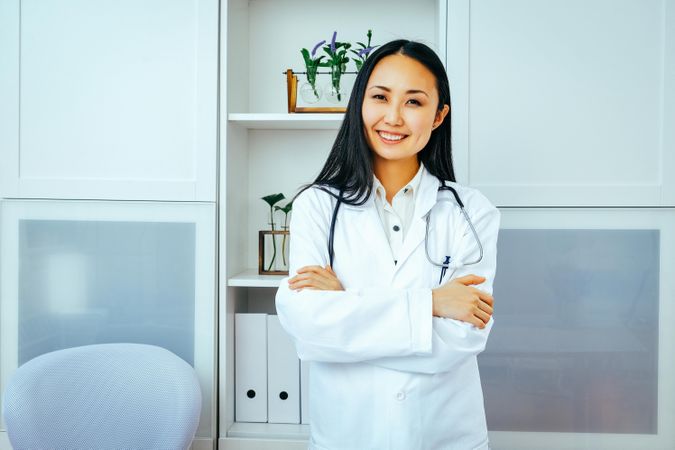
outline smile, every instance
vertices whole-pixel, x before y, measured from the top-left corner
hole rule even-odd
[[[382,141],[389,144],[393,143],[397,143],[401,141],[405,138],[407,137],[407,135],[399,134],[394,134],[381,131],[377,131],[377,132],[379,136]]]

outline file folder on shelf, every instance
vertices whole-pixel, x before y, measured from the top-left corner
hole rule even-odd
[[[267,314],[249,314],[237,313],[235,317],[235,421],[240,422],[267,422],[268,418],[267,371]]]
[[[268,359],[267,363],[268,375],[268,423],[276,423],[300,424],[300,364],[294,344],[291,338],[281,326],[278,317],[270,314],[267,318],[268,329],[267,336]]]

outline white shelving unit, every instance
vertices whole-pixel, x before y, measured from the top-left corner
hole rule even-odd
[[[233,276],[228,279],[228,286],[233,287],[259,287],[278,288],[280,281],[285,277],[280,275],[259,275],[257,269],[248,269]]]
[[[233,0],[221,9],[220,200],[220,312],[219,449],[265,449],[285,450],[306,448],[309,429],[307,425],[265,424],[240,423],[236,421],[234,403],[234,313],[261,311],[274,313],[274,295],[282,276],[261,276],[257,274],[258,230],[268,229],[269,209],[260,199],[264,195],[281,192],[291,199],[301,186],[311,182],[321,168],[345,114],[288,114],[285,70],[304,71],[304,64],[300,51],[324,39],[330,42],[333,31],[337,31],[337,41],[365,42],[367,30],[373,29],[372,44],[377,45],[401,38],[424,42],[435,50],[445,62],[447,0],[426,0],[415,2],[404,0],[376,0],[365,2],[350,0],[337,4],[327,1],[291,0]],[[355,70],[351,61],[348,70]]]
[[[328,129],[338,129],[343,119],[344,114],[319,114],[305,113],[299,114],[277,113],[232,113],[228,115],[228,120],[235,125],[249,129],[305,130]]]

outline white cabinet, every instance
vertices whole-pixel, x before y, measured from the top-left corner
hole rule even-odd
[[[455,170],[460,181],[475,186],[499,206],[675,206],[675,180],[671,175],[675,168],[675,2],[671,0],[570,1],[562,0],[542,2],[523,0],[449,0],[448,66],[453,94]]]
[[[234,402],[234,313],[256,312],[275,314],[274,293],[281,277],[257,276],[258,231],[268,228],[269,208],[260,198],[266,195],[280,192],[290,199],[304,183],[311,182],[321,168],[342,121],[342,114],[287,114],[285,69],[305,71],[300,49],[310,49],[323,39],[329,41],[336,30],[338,41],[365,42],[368,29],[373,31],[372,44],[378,45],[400,38],[422,41],[434,49],[444,62],[446,58],[446,0],[426,0],[413,2],[405,0],[346,1],[342,2],[293,0],[270,1],[234,0],[221,9],[221,86],[226,86],[220,97],[220,201],[220,390],[220,448],[260,448],[271,445],[275,449],[306,448],[307,425],[279,424],[249,424],[236,422]],[[355,71],[354,64],[350,61],[347,71]],[[299,83],[304,82],[304,75],[299,75]]]
[[[587,209],[531,209],[503,209],[498,248],[497,274],[494,285],[495,323],[485,352],[478,357],[492,447],[502,449],[601,449],[634,448],[667,449],[675,446],[675,433],[671,425],[675,420],[675,329],[670,325],[675,319],[675,279],[675,209]]]
[[[5,200],[0,203],[1,230],[0,305],[1,378],[3,390],[8,379],[17,367],[36,356],[59,349],[99,343],[130,342],[158,345],[175,353],[195,368],[201,385],[203,401],[200,422],[196,438],[207,445],[198,448],[212,448],[215,431],[216,354],[215,345],[216,316],[215,283],[215,204],[73,201]]]
[[[43,198],[216,201],[218,0],[92,2],[85,0],[62,0],[51,2],[4,0],[0,5],[0,119],[0,197]]]

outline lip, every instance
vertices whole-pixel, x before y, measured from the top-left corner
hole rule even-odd
[[[391,131],[380,129],[376,129],[375,131],[379,133],[379,132],[383,132],[388,134],[400,136],[407,136],[407,135],[402,133]]]
[[[395,132],[391,132],[384,130],[376,130],[376,133],[381,141],[382,142],[388,145],[395,145],[400,143],[403,142],[408,135],[400,133]],[[383,137],[380,133],[381,132],[397,136],[403,136],[403,138],[398,140],[389,140]]]

